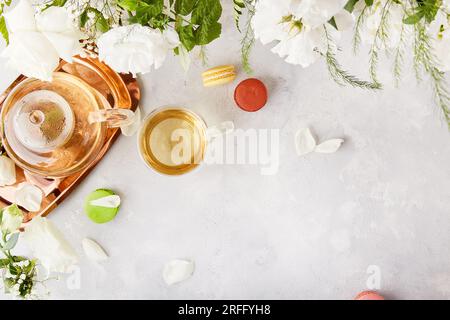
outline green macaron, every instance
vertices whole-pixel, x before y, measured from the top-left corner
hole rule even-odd
[[[93,222],[98,223],[105,223],[110,221],[114,219],[120,207],[113,208],[100,206],[91,205],[91,201],[99,199],[105,197],[110,196],[115,194],[112,190],[106,189],[97,189],[88,195],[85,200],[84,209],[87,215]]]

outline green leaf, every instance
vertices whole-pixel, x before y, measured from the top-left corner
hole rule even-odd
[[[95,26],[98,31],[103,32],[107,32],[110,28],[109,24],[108,22],[100,11],[95,8],[91,7],[87,7],[81,14],[79,18],[80,20],[80,26],[84,28],[86,24],[89,19],[88,14],[90,13],[94,13],[95,15],[94,20],[95,18]]]
[[[221,32],[221,24],[217,22],[213,22],[211,23],[205,23],[201,24],[199,28],[196,29],[194,33],[197,45],[204,45],[208,44],[220,36]]]
[[[217,21],[220,19],[222,12],[222,8],[220,0],[198,0],[192,12],[191,21],[194,24],[201,25],[205,21]]]
[[[139,1],[135,0],[120,0],[117,2],[119,6],[128,11],[136,11],[137,7],[138,9]]]
[[[54,0],[51,2],[46,4],[44,8],[43,7],[42,11],[48,10],[47,9],[54,6],[58,7],[62,7],[66,4],[67,0]]]
[[[334,17],[332,17],[328,22],[329,24],[333,26],[337,31],[338,29],[338,28]]]
[[[88,20],[88,14],[87,16],[88,11],[86,10],[84,10],[79,17],[80,25],[81,27],[85,27],[86,24]]]
[[[194,8],[198,0],[176,0],[175,5],[175,12],[182,15],[186,16],[190,14]]]
[[[187,25],[178,28],[178,32],[180,39],[181,42],[188,52],[189,51],[190,51],[195,47],[196,43],[196,39],[194,34],[194,30],[192,26],[193,25]]]
[[[159,16],[163,13],[164,5],[164,0],[147,0],[138,2],[138,6],[135,11],[135,15],[128,20],[132,23],[139,23],[143,25],[147,25],[148,24]]]
[[[67,0],[54,0],[51,5],[52,6],[62,7],[66,4]]]
[[[9,259],[0,259],[0,269],[4,268],[8,266],[10,262]]]
[[[15,233],[13,233],[9,238],[3,248],[3,250],[11,250],[17,243],[19,237],[19,233],[17,232]]]
[[[107,32],[110,28],[108,21],[106,20],[102,14],[99,15],[101,16],[96,16],[97,21],[96,22],[96,29],[101,32]]]
[[[407,17],[403,20],[404,23],[409,25],[413,25],[417,23],[421,20],[424,15],[422,11],[420,11],[416,13]]]
[[[345,6],[344,5],[344,9],[351,13],[352,13],[356,4],[360,0],[349,0]]]
[[[3,16],[0,16],[0,32],[1,34],[5,40],[8,45],[9,43],[9,34],[7,29],[6,22]]]
[[[373,0],[365,0],[366,5],[368,6],[372,6],[373,4]]]

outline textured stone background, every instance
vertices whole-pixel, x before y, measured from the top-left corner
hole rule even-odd
[[[135,137],[121,137],[102,162],[85,181],[50,217],[80,254],[81,289],[68,290],[65,278],[47,283],[53,298],[215,299],[220,298],[275,299],[350,299],[366,287],[369,265],[379,266],[381,273],[381,291],[389,298],[403,299],[434,298],[450,299],[450,135],[438,109],[434,104],[426,81],[417,86],[411,67],[407,66],[399,89],[393,85],[390,61],[382,61],[379,74],[386,84],[384,90],[376,93],[340,87],[330,80],[322,61],[306,69],[289,65],[258,43],[252,56],[255,75],[266,83],[270,92],[270,102],[258,113],[246,113],[235,107],[232,98],[234,85],[206,89],[201,86],[200,72],[205,68],[196,60],[185,75],[176,57],[169,57],[164,66],[140,79],[144,94],[141,107],[146,114],[160,105],[174,104],[191,108],[203,116],[209,124],[232,119],[239,128],[268,128],[281,129],[280,166],[277,175],[261,176],[257,166],[205,166],[195,173],[179,178],[169,178],[151,172],[139,159]],[[95,225],[82,213],[83,198],[92,190],[101,187],[113,188],[123,197],[123,205],[117,219],[105,225]],[[209,66],[231,63],[240,66],[239,35],[233,27],[231,7],[227,5],[222,20],[225,26],[223,37],[208,48]],[[310,126],[319,138],[345,137],[346,142],[335,155],[314,154],[301,158],[295,155],[294,134],[302,126]],[[196,269],[192,279],[168,288],[160,277],[164,263],[173,258],[195,259]],[[111,258],[100,266],[83,257],[81,239],[91,237],[103,245]],[[362,48],[360,56],[342,55],[342,62],[364,78],[367,67],[367,48]],[[5,88],[15,75],[6,69],[3,61],[0,68],[0,88]],[[22,243],[18,252],[27,252]],[[238,81],[247,76],[241,71]]]

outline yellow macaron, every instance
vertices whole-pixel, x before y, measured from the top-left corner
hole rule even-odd
[[[232,82],[236,77],[235,67],[232,65],[222,65],[209,69],[202,73],[203,85],[206,87],[210,87],[224,84]]]

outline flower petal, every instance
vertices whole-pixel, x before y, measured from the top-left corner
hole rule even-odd
[[[122,134],[126,136],[132,136],[137,132],[140,127],[141,123],[141,114],[140,107],[138,106],[134,114],[133,122],[130,124],[126,126],[120,126]]]
[[[349,29],[353,27],[355,19],[354,18],[353,14],[344,9],[334,16],[334,19],[338,30],[340,31],[344,31]]]
[[[331,139],[326,141],[325,141],[318,145],[317,146],[314,151],[320,153],[333,153],[337,151],[340,147],[344,141],[344,139]]]
[[[104,261],[108,259],[108,256],[104,250],[98,243],[93,240],[86,238],[82,240],[82,246],[85,253],[88,258],[96,262],[99,262]]]
[[[51,221],[38,215],[31,222],[26,225],[22,236],[28,246],[34,255],[49,272],[69,272],[71,266],[78,262],[78,257],[73,249],[63,236],[61,232],[57,229]]]
[[[111,195],[105,197],[99,198],[95,200],[91,200],[89,203],[93,206],[103,207],[110,208],[116,208],[120,206],[121,200],[119,196],[117,195]]]
[[[0,186],[11,185],[15,183],[16,181],[16,174],[15,165],[14,161],[9,158],[5,156],[0,156]]]
[[[29,183],[22,183],[17,189],[15,193],[15,203],[29,211],[34,212],[39,211],[42,202],[43,196],[42,190],[36,186]]]
[[[2,52],[0,56],[9,59],[7,65],[28,77],[37,78],[46,81],[51,81],[53,72],[59,66],[59,57],[56,51],[50,42],[42,33],[23,31],[10,34],[10,42],[7,48]]]
[[[313,152],[316,146],[316,142],[309,128],[304,128],[297,131],[295,139],[297,154],[300,156]]]
[[[175,259],[167,263],[164,268],[163,273],[163,278],[167,285],[170,285],[181,282],[189,278],[193,274],[194,270],[194,264],[192,261],[182,260]]]
[[[14,9],[8,12],[4,13],[4,16],[8,26],[8,30],[12,33],[20,31],[36,31],[35,11],[28,0],[21,0]]]
[[[81,45],[79,41],[82,37],[81,33],[75,28],[71,19],[66,9],[62,7],[50,7],[36,16],[36,23],[37,29],[45,35],[55,48],[61,58],[68,62],[72,62],[72,57],[81,52]]]

